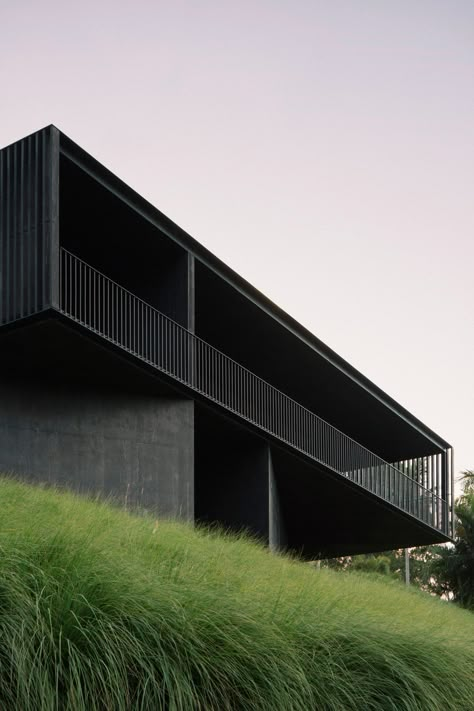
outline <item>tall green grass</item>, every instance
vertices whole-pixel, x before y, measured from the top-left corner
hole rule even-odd
[[[39,711],[58,709],[93,711],[136,709],[182,711],[201,710],[298,711],[321,710],[362,711],[373,709],[467,711],[474,709],[474,615],[402,586],[313,568],[285,557],[272,555],[253,541],[175,523],[128,515],[108,505],[0,478],[0,710]]]

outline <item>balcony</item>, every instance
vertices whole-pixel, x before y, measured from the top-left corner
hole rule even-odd
[[[448,471],[451,466],[450,450],[395,463],[387,462],[282,392],[65,249],[61,247],[59,277],[60,313],[140,360],[199,398],[227,411],[269,439],[368,492],[449,538],[452,533],[452,516],[447,494]]]

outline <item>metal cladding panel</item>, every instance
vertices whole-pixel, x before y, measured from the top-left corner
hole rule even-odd
[[[57,197],[58,173],[54,169],[54,146],[56,129],[49,127],[9,146],[0,151],[0,325],[32,315],[53,305],[53,287],[56,269],[51,267],[54,263],[53,257],[54,239],[57,226]]]

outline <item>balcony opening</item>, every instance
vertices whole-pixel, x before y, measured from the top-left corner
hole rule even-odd
[[[129,205],[66,157],[61,155],[60,172],[60,246],[73,254],[183,326],[188,327],[188,260],[186,251],[174,243]]]
[[[196,262],[196,334],[327,422],[387,462],[394,462],[443,453],[445,449],[437,445],[410,423],[404,420],[397,411],[387,406],[385,393],[380,399],[372,394],[373,384],[366,388],[359,381],[367,380],[347,363],[341,366],[336,361],[345,362],[321,343],[327,354],[317,350],[259,305],[259,297],[250,298],[221,276],[202,263]]]

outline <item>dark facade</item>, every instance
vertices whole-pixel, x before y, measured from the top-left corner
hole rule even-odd
[[[50,126],[0,151],[0,470],[110,495],[130,507],[139,505],[163,514],[248,529],[276,548],[288,548],[306,555],[336,555],[447,541],[452,535],[452,450],[448,444],[55,128]]]

